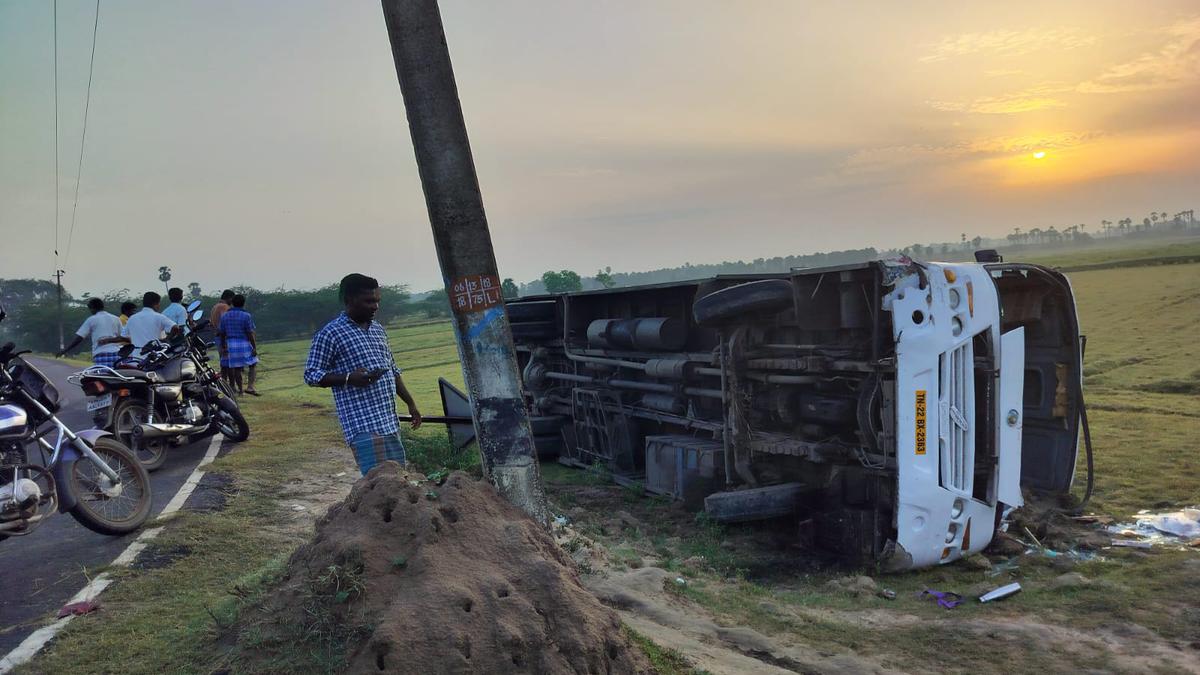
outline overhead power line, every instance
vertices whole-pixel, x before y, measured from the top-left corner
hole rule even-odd
[[[67,242],[65,260],[69,262],[74,231],[75,227],[82,170],[86,139],[88,116],[90,105],[90,94],[93,78],[95,53],[96,47],[100,0],[96,0],[94,24],[93,29],[93,41],[89,66],[89,74],[85,100],[85,108],[84,112],[75,190],[70,227]]]
[[[57,0],[53,1],[53,56],[54,112],[54,167],[55,203],[54,244],[55,266],[58,269],[58,236],[59,214],[59,117],[58,84],[57,15]]]

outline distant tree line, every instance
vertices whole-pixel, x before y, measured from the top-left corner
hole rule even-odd
[[[339,298],[337,284],[332,284],[313,290],[262,290],[242,285],[230,289],[247,297],[246,309],[254,315],[259,338],[265,340],[285,339],[311,336],[319,327],[342,311],[343,305]],[[58,313],[56,287],[53,281],[22,279],[0,279],[0,298],[9,317],[0,325],[0,340],[16,342],[20,347],[43,352],[55,351],[58,347]],[[410,317],[418,318],[448,316],[450,311],[445,292],[429,295],[413,303],[406,286],[401,285],[385,286],[377,320],[384,323]],[[78,298],[63,290],[63,324],[67,341],[87,316],[86,301],[92,295],[85,293]],[[136,293],[127,288],[98,294],[105,302],[107,311],[117,315],[123,302],[132,301],[140,307],[142,291]],[[196,283],[185,298],[185,304],[199,298],[206,314],[218,300],[220,291],[204,293]],[[162,288],[150,288],[161,293]]]
[[[613,272],[609,266],[586,278],[571,270],[546,271],[539,279],[521,285],[510,278],[502,280],[502,292],[506,300],[523,296],[692,280],[721,275],[775,273],[801,268],[846,264],[902,255],[929,260],[971,260],[974,249],[997,247],[1007,254],[1018,255],[1032,248],[1085,246],[1099,239],[1126,238],[1137,239],[1200,231],[1200,225],[1191,209],[1171,215],[1164,211],[1151,212],[1138,223],[1130,216],[1115,221],[1101,220],[1098,228],[1089,233],[1087,225],[1016,228],[1003,238],[987,238],[961,233],[957,242],[916,243],[899,248],[879,249],[872,247],[830,252],[679,266],[640,272]],[[247,286],[236,286],[231,289],[247,296],[247,309],[254,314],[260,338],[266,340],[306,337],[343,309],[334,283],[314,290],[261,290]],[[44,352],[58,349],[57,289],[53,281],[36,279],[0,279],[0,300],[10,316],[0,327],[0,340],[12,340],[20,346]],[[404,285],[385,286],[378,320],[384,323],[400,319],[449,317],[451,308],[444,288],[413,296]],[[63,306],[64,329],[67,339],[87,316],[86,303],[90,293],[75,297],[64,290]],[[142,292],[123,288],[99,294],[114,315],[125,300],[140,305]],[[199,298],[205,310],[212,308],[220,292],[204,292],[197,282],[188,283],[185,303]],[[146,286],[158,291],[157,283]]]

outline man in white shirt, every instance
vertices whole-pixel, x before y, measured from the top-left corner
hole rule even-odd
[[[120,319],[104,310],[104,302],[99,298],[90,298],[87,305],[91,315],[82,324],[76,333],[74,341],[55,355],[60,357],[73,350],[85,339],[90,338],[92,346],[91,353],[94,364],[112,367],[120,358],[118,354],[119,344],[107,342],[110,338],[118,338],[122,329]]]
[[[186,308],[181,304],[183,297],[183,290],[180,288],[171,288],[168,292],[168,296],[171,302],[166,308],[162,310],[162,314],[173,321],[177,325],[186,326],[187,318]]]
[[[137,349],[154,340],[161,340],[170,335],[174,335],[181,331],[182,327],[176,325],[173,321],[157,311],[161,301],[161,296],[154,292],[146,292],[143,297],[143,309],[129,318],[121,333],[123,340],[132,344]]]

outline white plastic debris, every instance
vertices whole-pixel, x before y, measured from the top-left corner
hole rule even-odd
[[[1021,585],[1016,582],[1000,587],[982,595],[979,599],[981,603],[984,603],[1008,597],[1021,591]]]
[[[1200,537],[1200,508],[1186,508],[1175,511],[1158,513],[1143,511],[1138,513],[1133,523],[1114,524],[1107,528],[1110,533],[1131,538],[1123,540],[1114,540],[1113,545],[1140,548],[1147,548],[1152,545],[1176,545],[1185,544],[1190,540]]]
[[[687,585],[687,580],[682,577],[678,577],[675,579],[675,583],[680,586],[684,586]]]
[[[1112,540],[1112,546],[1119,547],[1143,549],[1150,549],[1153,544],[1149,541],[1127,540]]]

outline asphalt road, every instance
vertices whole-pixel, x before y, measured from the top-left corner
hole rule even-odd
[[[136,536],[137,532],[121,537],[99,535],[81,526],[68,514],[59,513],[45,520],[35,532],[23,537],[12,537],[0,543],[0,656],[6,654],[40,626],[45,616],[52,615],[87,583],[86,570],[111,563]],[[205,454],[212,437],[205,435],[188,445],[169,449],[170,455],[162,467],[151,474],[153,498],[153,514],[157,514],[173,497]],[[66,377],[81,368],[63,362],[36,358],[29,360],[56,383],[64,402],[58,418],[74,430],[90,428],[93,422],[85,409],[85,397],[78,387],[67,383]]]

